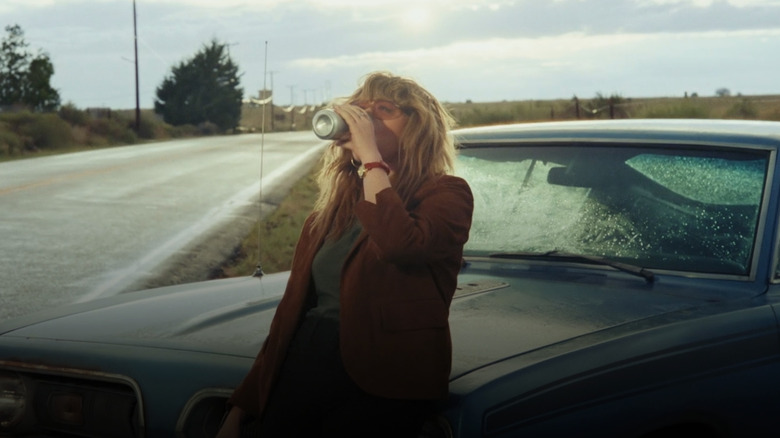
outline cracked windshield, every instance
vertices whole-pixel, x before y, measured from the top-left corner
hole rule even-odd
[[[748,270],[761,203],[768,158],[759,152],[732,153],[700,152],[679,148],[643,148],[593,147],[584,152],[582,148],[551,147],[477,148],[461,151],[459,173],[471,182],[475,197],[474,221],[467,253],[485,255],[497,253],[547,253],[553,251],[606,257],[650,268],[729,274],[744,274]]]

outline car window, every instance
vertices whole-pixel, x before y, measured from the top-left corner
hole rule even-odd
[[[766,153],[753,151],[716,151],[677,146],[655,147],[581,147],[532,147],[477,148],[461,150],[458,173],[469,182],[475,197],[474,223],[466,249],[467,255],[555,251],[611,258],[649,268],[710,273],[745,275],[749,272],[768,161]]]

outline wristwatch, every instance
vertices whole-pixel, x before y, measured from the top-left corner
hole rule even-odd
[[[364,178],[365,174],[369,171],[373,169],[380,168],[384,170],[388,175],[391,171],[389,165],[382,161],[376,162],[363,163],[358,167],[357,171],[358,175],[361,179]]]

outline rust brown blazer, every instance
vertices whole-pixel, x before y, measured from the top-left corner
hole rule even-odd
[[[457,284],[457,277],[462,261],[463,246],[468,239],[473,207],[472,195],[466,181],[453,176],[445,176],[422,186],[406,206],[391,187],[378,193],[376,205],[362,200],[356,207],[356,215],[364,229],[345,260],[341,275],[340,346],[344,367],[357,385],[370,394],[390,398],[433,399],[446,397],[451,363],[451,342],[448,322],[449,306]],[[296,249],[286,290],[273,319],[269,333],[250,371],[231,398],[231,403],[259,417],[286,355],[287,348],[306,309],[306,302],[314,292],[311,277],[312,260],[322,244],[310,236],[311,216],[306,222]]]

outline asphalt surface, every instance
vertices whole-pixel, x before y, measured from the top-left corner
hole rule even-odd
[[[283,198],[290,186],[309,170],[319,157],[324,144],[309,132],[213,137],[181,140],[122,147],[0,163],[0,316],[0,320],[74,302],[90,300],[145,288],[201,280],[228,255],[246,234],[252,224]]]

